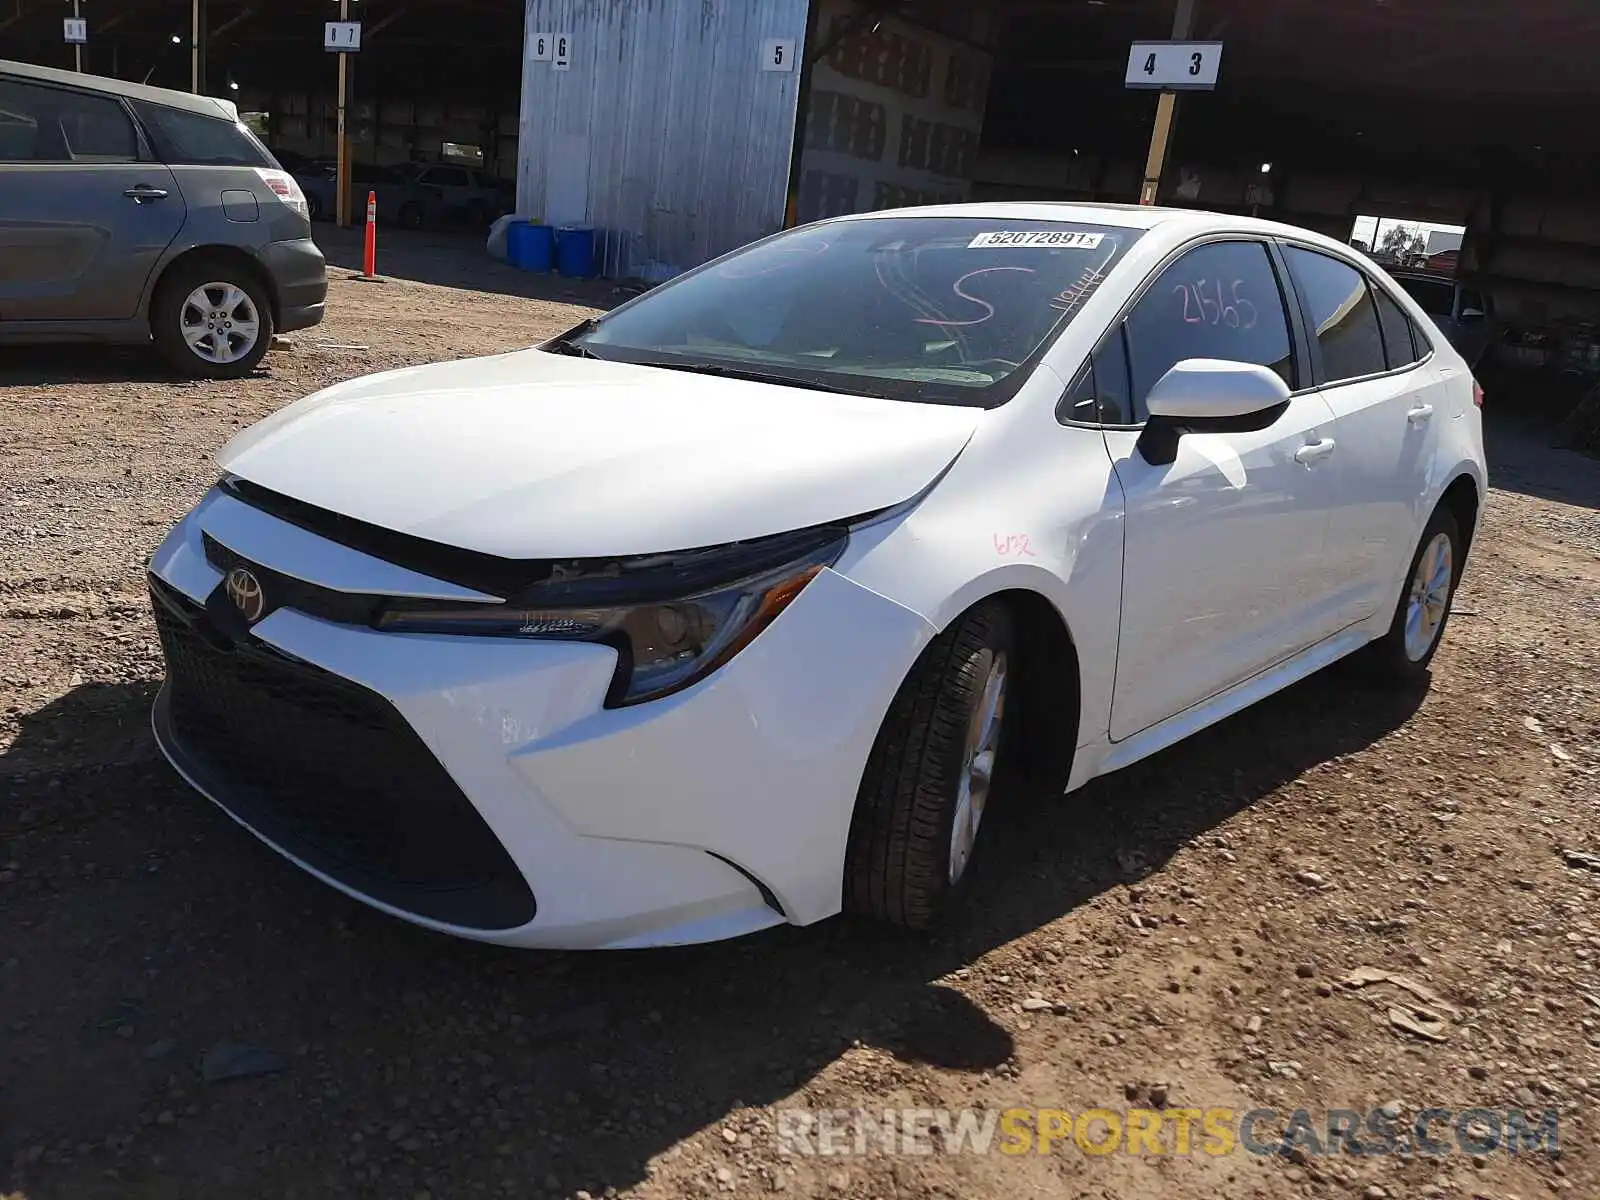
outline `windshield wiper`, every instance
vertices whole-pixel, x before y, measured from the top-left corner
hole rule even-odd
[[[651,360],[633,360],[639,365],[740,380],[795,387],[837,394],[882,399],[893,398],[882,393],[855,387],[848,387],[817,381],[813,379],[711,363]]]
[[[588,348],[579,344],[576,339],[586,335],[598,326],[598,318],[588,318],[579,324],[549,340],[541,348],[557,353],[599,360],[600,356]]]

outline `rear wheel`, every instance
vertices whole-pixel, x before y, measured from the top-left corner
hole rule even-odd
[[[1399,681],[1413,680],[1426,672],[1437,649],[1449,617],[1463,559],[1460,530],[1451,511],[1441,506],[1433,515],[1420,539],[1388,633],[1368,649],[1368,664],[1380,674]]]
[[[1013,658],[1013,633],[1009,610],[991,600],[972,609],[930,644],[896,695],[873,747],[857,800],[846,857],[844,896],[846,909],[914,929],[926,929],[956,904],[968,884],[984,818],[992,806],[992,786],[1008,746],[1005,722]]]
[[[416,230],[421,228],[423,223],[423,212],[421,206],[412,201],[407,201],[401,205],[398,211],[399,222],[402,227],[409,230]]]
[[[251,274],[232,263],[203,257],[180,265],[161,282],[151,308],[152,335],[163,357],[180,373],[199,378],[239,378],[253,371],[269,348],[273,334],[273,318],[265,289]]]

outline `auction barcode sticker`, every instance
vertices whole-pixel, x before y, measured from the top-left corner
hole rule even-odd
[[[969,248],[1002,247],[1028,247],[1093,249],[1101,245],[1104,234],[1058,230],[1047,231],[988,232],[977,235],[969,244]]]

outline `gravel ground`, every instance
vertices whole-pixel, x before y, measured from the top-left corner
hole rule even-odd
[[[151,549],[212,479],[211,455],[232,432],[314,388],[372,370],[523,345],[584,315],[559,299],[608,303],[599,286],[556,297],[525,277],[490,271],[477,291],[439,285],[471,276],[470,246],[400,244],[385,263],[431,282],[335,280],[329,320],[246,382],[212,385],[171,383],[145,355],[84,350],[0,353],[0,1123],[0,1190],[29,1197],[414,1197],[791,1194],[848,1197],[1469,1197],[1600,1196],[1594,1106],[1600,1087],[1600,701],[1600,464],[1547,449],[1531,435],[1495,429],[1496,489],[1429,691],[1379,694],[1337,667],[1183,745],[1066,799],[1026,797],[996,822],[967,916],[940,937],[915,940],[843,920],[687,951],[602,955],[518,953],[453,942],[368,911],[293,870],[180,784],[154,753],[145,720],[162,669],[140,577]],[[1403,1129],[1423,1108],[1557,1111],[1561,1154],[1321,1156],[1084,1153],[829,1157],[781,1154],[773,1136],[779,1108],[1179,1108],[1367,1109],[1394,1104]],[[1382,968],[1433,993],[1419,1000],[1386,981],[1347,986],[1358,967]]]

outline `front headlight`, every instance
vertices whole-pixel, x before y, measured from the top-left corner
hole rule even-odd
[[[618,650],[618,668],[606,701],[608,708],[635,704],[680,691],[719,668],[766,628],[818,573],[838,560],[848,540],[846,529],[825,527],[758,541],[674,555],[575,564],[503,604],[466,605],[396,600],[381,611],[375,623],[382,631],[606,643]]]

